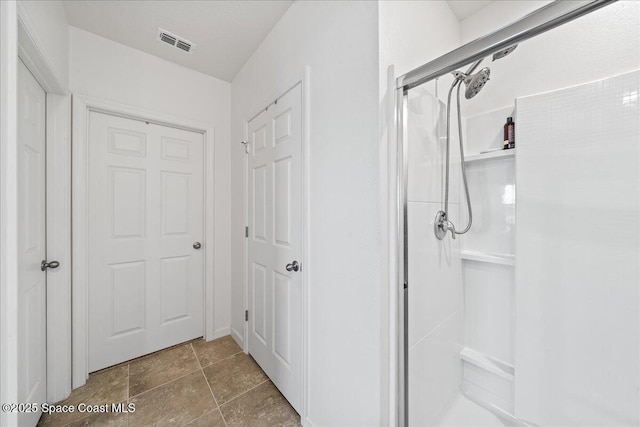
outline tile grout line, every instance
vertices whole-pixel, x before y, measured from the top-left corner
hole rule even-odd
[[[242,353],[242,349],[239,351],[230,355],[226,357],[211,363],[205,366],[203,366],[192,343],[191,344],[192,350],[201,368],[203,375],[208,386],[214,399],[215,404],[216,402],[218,412],[219,412],[225,426],[228,427],[226,420],[221,410],[221,405],[217,401],[214,394],[210,384],[204,372],[204,368],[207,368],[230,358],[235,356],[240,353]]]
[[[197,360],[200,367],[200,370],[210,391],[215,403],[217,408],[220,406],[217,401],[207,378],[204,372],[201,364],[194,349],[193,350],[193,346],[191,346],[193,352]]]
[[[223,415],[220,409],[220,406],[217,401],[214,394],[210,384],[204,372],[202,365],[192,344],[190,344],[191,346],[192,352],[193,352],[200,367],[201,372],[203,376],[213,398],[216,405],[216,410],[218,410],[222,418],[225,425],[225,427],[228,427]]]
[[[191,371],[181,376],[167,381],[135,395],[131,396],[128,389],[129,398],[137,397],[150,391],[177,380],[182,378],[197,371],[198,369],[193,370],[195,371]],[[193,350],[193,347],[191,346],[191,342],[186,342],[188,343],[183,343],[178,345],[172,346],[167,348],[132,360],[133,361],[145,358],[154,354],[160,353],[170,349],[178,348],[182,346],[190,346],[195,357],[198,367],[200,367],[199,361]],[[131,363],[128,363],[129,375],[130,373],[130,367]],[[130,384],[130,374],[128,380]]]
[[[201,369],[202,369],[202,364],[197,354],[197,351],[196,353],[192,343],[191,343],[189,344],[195,357],[196,357],[197,362]]]
[[[198,369],[189,372],[179,377],[170,380],[166,382],[144,391],[133,396],[130,397],[132,398],[138,398],[138,397],[151,391],[161,387],[170,383],[176,381],[196,372],[202,368],[198,368]]]
[[[198,358],[198,361],[203,369],[214,365],[231,358],[241,353],[243,353],[242,349],[241,351],[238,352],[224,358],[211,363],[203,367]],[[196,357],[197,359],[197,355],[196,353]]]
[[[220,407],[225,405],[248,393],[258,387],[266,383],[271,381],[270,378],[267,377],[267,379],[253,387],[238,395],[229,400],[224,402]]]
[[[224,417],[223,413],[222,415],[221,407],[218,407],[218,410],[225,426],[226,427],[228,427],[228,425],[225,418]]]
[[[77,423],[90,418],[92,414],[88,412],[78,419],[68,422],[64,422],[58,427],[69,427],[72,423]],[[121,366],[124,362],[114,366],[110,367],[91,373],[90,376],[95,374],[95,373],[107,371]],[[128,399],[129,389],[128,390],[129,382],[129,363],[127,363],[127,397],[124,401],[128,403]],[[69,399],[75,390],[72,390],[71,394],[67,398],[61,401],[56,404],[61,404]],[[129,415],[127,412],[126,417],[126,423],[127,427],[129,426]],[[42,421],[42,417],[38,421],[38,425]],[[81,386],[80,388],[86,387],[86,383],[85,386]],[[66,417],[63,417],[63,421]],[[68,415],[67,413],[63,415]]]
[[[198,364],[199,368],[189,372],[179,377],[173,379],[137,394],[129,397],[129,398],[138,397],[150,391],[177,380],[182,378],[195,372],[198,370],[202,370],[205,368],[209,367],[222,361],[230,358],[244,352],[240,351],[232,355],[220,360],[208,365],[203,368],[191,343],[189,342],[189,346],[190,346]],[[157,353],[166,350],[166,349],[155,352]],[[179,347],[178,346],[168,347],[170,348]],[[130,362],[128,368],[128,370],[130,366]],[[142,356],[147,357],[148,356]]]

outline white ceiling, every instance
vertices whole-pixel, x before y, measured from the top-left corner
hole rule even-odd
[[[292,0],[197,1],[188,0],[175,1],[156,1],[68,0],[64,2],[69,24],[123,44],[226,81],[231,81],[290,5]],[[197,44],[192,53],[185,53],[156,39],[158,27]]]
[[[477,0],[448,0],[448,3],[451,9],[454,13],[459,21],[461,21],[472,15],[493,1]],[[505,7],[509,7],[506,4]]]

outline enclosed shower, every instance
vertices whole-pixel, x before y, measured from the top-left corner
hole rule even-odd
[[[640,426],[640,28],[640,6],[637,2],[581,1],[548,3],[532,13],[397,78],[399,279],[398,290],[400,424],[412,426]],[[504,149],[503,129],[508,117],[516,123],[515,148]],[[637,37],[629,41],[628,34],[633,27]]]

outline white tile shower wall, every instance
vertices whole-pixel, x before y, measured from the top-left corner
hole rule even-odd
[[[493,407],[512,415],[513,407],[513,396],[504,397],[508,394],[506,386],[503,392],[500,393],[503,397],[488,391],[484,388],[464,379],[460,388],[463,394],[473,401],[482,403],[486,407]],[[512,427],[517,426],[521,426],[521,424],[505,423],[505,425]],[[479,424],[469,424],[463,427],[473,426],[474,427],[481,425]],[[556,427],[568,427],[566,426],[553,426]],[[464,375],[469,375],[466,371]]]
[[[463,262],[464,303],[465,323],[465,345],[479,352],[513,365],[513,319],[514,271],[513,267],[467,260]]]
[[[467,176],[470,194],[473,217],[472,228],[461,239],[462,249],[497,254],[514,254],[515,238],[515,204],[516,200],[515,165],[513,157],[489,159],[467,163]],[[468,217],[466,205],[461,203],[461,219],[465,225]]]
[[[432,426],[441,414],[442,410],[457,391],[461,380],[461,366],[459,357],[460,349],[459,343],[460,337],[460,313],[456,312],[441,323],[437,328],[409,349],[409,426]]]
[[[408,139],[409,143],[408,154],[408,185],[407,196],[409,201],[416,201],[442,203],[444,195],[444,173],[446,146],[446,105],[437,99],[424,87],[420,87],[409,92],[408,101]],[[458,203],[460,198],[459,193],[460,172],[459,141],[455,128],[451,133],[450,168],[450,183],[449,203]],[[456,112],[452,111],[452,125],[457,119]]]
[[[449,234],[443,241],[437,240],[433,232],[433,223],[436,212],[442,208],[443,164],[443,119],[444,105],[427,91],[419,89],[410,93],[408,121],[409,127],[409,191],[408,214],[409,274],[408,280],[409,298],[408,316],[409,355],[409,414],[410,424],[419,426],[432,425],[450,398],[460,385],[461,373],[460,351],[462,319],[460,310],[461,304],[461,275],[459,239],[452,240]],[[460,224],[458,194],[459,161],[451,160],[457,167],[452,168],[452,194],[449,207],[450,218],[456,224]]]
[[[462,293],[461,286],[461,262],[459,254],[459,239],[454,240],[448,235],[446,239],[441,241],[436,238],[433,231],[434,214],[440,209],[440,205],[434,203],[408,202],[408,213],[409,235],[408,237],[409,260],[409,323],[408,334],[410,347],[432,331],[445,319],[460,309]],[[451,219],[457,224],[459,205],[451,204]]]
[[[506,412],[512,414],[513,412],[513,382],[499,376],[491,374],[481,368],[465,362],[463,369],[463,378],[464,384],[461,388],[463,389],[468,388],[473,390],[473,396],[479,401],[494,405]]]
[[[640,322],[638,307],[640,275],[640,195],[638,191],[640,174],[640,111],[639,107],[640,71],[517,100],[519,119],[517,168],[518,196],[516,295],[517,321],[515,381],[516,416],[540,425],[635,425],[639,424]]]
[[[506,425],[496,416],[482,407],[474,403],[470,400],[460,393],[457,393],[450,403],[443,417],[438,420],[436,424],[437,427],[467,427],[471,426],[478,427],[503,427]]]

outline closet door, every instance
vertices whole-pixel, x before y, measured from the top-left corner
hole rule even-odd
[[[203,335],[203,215],[204,211],[203,134],[95,112],[90,114],[89,167],[89,266],[89,370],[94,371],[198,337]]]

